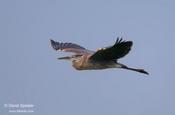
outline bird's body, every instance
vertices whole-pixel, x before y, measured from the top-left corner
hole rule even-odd
[[[130,68],[118,62],[118,59],[125,56],[130,50],[132,45],[132,41],[121,41],[123,40],[118,38],[115,44],[112,46],[104,48],[102,48],[95,52],[90,50],[88,50],[83,47],[73,43],[62,43],[51,40],[51,44],[54,49],[57,50],[62,50],[68,52],[72,52],[76,54],[74,55],[65,57],[57,58],[59,59],[70,60],[72,61],[72,65],[75,69],[80,70],[97,70],[111,68],[121,68],[130,70],[146,74],[148,74],[149,73],[141,69]]]
[[[72,64],[75,69],[80,70],[97,70],[104,69],[113,68],[117,68],[117,66],[120,66],[113,61],[108,60],[110,61],[98,61],[88,60],[84,60],[84,57],[80,57],[81,59],[77,61],[72,61],[73,64]]]

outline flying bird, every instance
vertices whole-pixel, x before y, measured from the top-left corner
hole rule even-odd
[[[57,42],[51,39],[51,45],[55,51],[60,51],[71,52],[75,54],[71,55],[72,56],[61,57],[57,59],[64,60],[70,60],[72,61],[72,65],[75,69],[80,70],[97,70],[111,68],[120,68],[134,71],[146,74],[150,74],[143,69],[140,69],[132,68],[118,62],[118,60],[128,54],[131,49],[133,42],[131,41],[125,41],[121,39],[123,38],[117,38],[117,39],[114,45],[107,47],[101,48],[96,51],[92,51],[85,48],[81,46],[74,43],[67,43]]]

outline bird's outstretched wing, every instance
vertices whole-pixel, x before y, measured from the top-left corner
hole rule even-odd
[[[59,50],[67,52],[72,52],[78,54],[80,54],[89,53],[90,51],[79,45],[72,43],[63,43],[57,42],[53,40],[51,40],[51,46],[54,48],[52,49]]]
[[[112,46],[105,48],[103,48],[94,53],[90,58],[90,59],[95,60],[115,60],[125,56],[127,54],[128,54],[131,49],[132,43],[132,41],[122,41],[122,37],[121,39],[117,38],[116,43]]]

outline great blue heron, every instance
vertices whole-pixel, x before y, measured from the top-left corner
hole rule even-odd
[[[118,59],[123,57],[127,54],[128,54],[131,49],[132,43],[133,45],[132,41],[123,41],[122,38],[117,38],[117,39],[114,45],[109,47],[102,48],[95,52],[95,51],[88,50],[81,46],[73,43],[65,43],[57,42],[53,40],[51,40],[51,44],[54,50],[59,50],[67,52],[71,52],[75,54],[71,56],[61,57],[57,59],[60,59],[71,60],[74,68],[78,70],[95,70],[111,68],[120,68],[134,71],[146,74],[150,74],[143,69],[137,69],[128,67],[125,65],[118,62]]]

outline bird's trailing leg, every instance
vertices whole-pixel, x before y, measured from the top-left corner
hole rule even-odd
[[[126,67],[121,67],[124,69],[130,70],[142,73],[149,75],[149,73],[143,69],[138,69]]]
[[[145,74],[149,75],[149,73],[143,69],[139,69],[133,68],[128,67],[122,64],[118,64],[122,66],[120,68],[134,71]]]

